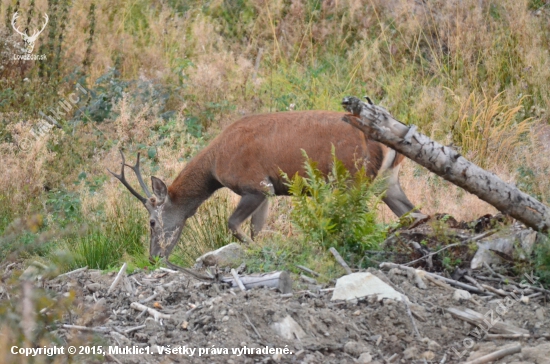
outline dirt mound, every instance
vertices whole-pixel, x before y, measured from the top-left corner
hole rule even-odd
[[[431,283],[426,290],[419,289],[406,276],[374,270],[370,271],[408,297],[412,319],[404,303],[386,299],[379,301],[373,296],[351,301],[331,301],[332,292],[328,290],[303,290],[287,296],[270,289],[253,289],[246,292],[197,281],[181,273],[162,271],[136,273],[126,278],[111,294],[106,293],[115,277],[89,270],[46,281],[46,287],[62,294],[75,289],[82,311],[64,323],[95,328],[96,332],[87,332],[80,329],[58,328],[59,335],[101,336],[104,347],[116,345],[119,349],[104,358],[122,363],[395,363],[460,363],[470,356],[488,353],[513,341],[508,339],[493,339],[472,336],[473,325],[453,317],[446,309],[450,307],[473,310],[487,315],[488,320],[501,320],[534,333],[541,333],[550,326],[550,309],[539,296],[526,303],[516,303],[504,313],[499,309],[504,300],[498,297],[472,295],[472,300],[453,301],[455,289]],[[550,345],[544,338],[521,339],[522,352],[496,362],[547,363]],[[131,308],[131,303],[138,302],[171,317],[156,320],[150,315]],[[414,335],[413,318],[420,336]],[[85,342],[92,342],[92,337],[84,338]]]

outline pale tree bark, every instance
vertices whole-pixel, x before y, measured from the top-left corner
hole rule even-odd
[[[384,144],[409,158],[447,180],[473,194],[492,205],[502,212],[509,215],[535,230],[547,232],[550,227],[550,209],[534,198],[522,192],[512,185],[503,181],[493,173],[485,170],[467,160],[454,150],[438,143],[416,131],[416,126],[408,127],[391,116],[385,109],[370,102],[366,103],[355,97],[345,97],[342,102],[345,109],[356,117],[349,117],[345,118],[347,122],[364,132],[369,138]]]

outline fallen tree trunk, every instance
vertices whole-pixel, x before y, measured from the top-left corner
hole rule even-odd
[[[483,169],[467,160],[454,150],[438,143],[416,131],[416,126],[409,127],[393,118],[383,107],[364,102],[354,97],[345,97],[342,103],[345,109],[356,117],[345,117],[345,120],[362,131],[370,138],[386,145],[425,167],[438,175],[482,199],[495,207],[500,211],[513,217],[533,229],[545,232],[550,229],[550,209],[545,205],[502,180],[494,174]]]

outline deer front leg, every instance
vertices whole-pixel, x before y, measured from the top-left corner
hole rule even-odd
[[[253,240],[241,231],[240,227],[243,222],[249,217],[259,208],[266,202],[266,196],[262,194],[247,194],[243,195],[237,207],[233,213],[230,217],[228,222],[228,226],[231,231],[236,238],[243,243],[248,244],[252,243]]]
[[[269,200],[266,198],[264,201],[257,209],[252,215],[251,220],[251,237],[253,241],[255,238],[262,229],[265,223],[268,214],[269,206]]]

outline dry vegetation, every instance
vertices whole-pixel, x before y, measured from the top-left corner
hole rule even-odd
[[[223,128],[245,114],[270,111],[317,109],[339,110],[342,96],[367,94],[401,120],[415,125],[435,139],[460,150],[465,156],[546,203],[550,203],[550,128],[547,111],[550,101],[550,6],[543,0],[367,0],[213,0],[139,0],[72,2],[65,0],[5,0],[0,3],[0,264],[23,259],[43,262],[54,274],[88,264],[90,268],[113,269],[126,260],[131,268],[152,268],[147,258],[146,212],[105,169],[119,169],[119,147],[132,159],[141,151],[143,173],[171,181],[189,159]],[[249,267],[255,270],[287,269],[293,260],[331,276],[339,270],[320,245],[304,244],[300,231],[293,225],[290,199],[272,199],[269,223],[250,253]],[[472,220],[495,209],[411,162],[405,162],[401,179],[407,196],[426,213],[449,213],[458,220]],[[221,190],[189,223],[181,245],[175,252],[175,262],[189,265],[198,254],[231,241],[225,222],[238,197]],[[33,54],[46,54],[46,61],[13,61],[13,54],[22,54],[22,38],[13,32],[10,22],[14,11],[20,12],[19,27],[38,28],[45,12],[51,19],[38,39]],[[0,340],[2,349],[23,342],[17,306],[0,306]],[[61,127],[38,132],[42,112],[48,115],[75,91],[77,82],[88,90],[70,111],[56,118]],[[395,218],[384,205],[377,211],[379,223],[393,225]],[[53,307],[59,298],[43,298],[37,290],[34,300]],[[44,320],[44,327],[62,313],[56,310]],[[40,345],[53,339],[39,332]],[[5,335],[9,327],[16,327],[16,335]]]
[[[0,7],[0,157],[0,233],[4,235],[0,254],[41,255],[54,260],[67,248],[75,255],[65,268],[81,264],[84,254],[76,247],[109,241],[122,245],[110,259],[99,264],[104,269],[131,255],[136,265],[145,265],[146,242],[145,215],[118,182],[107,175],[105,168],[118,169],[118,148],[132,155],[142,151],[144,175],[153,174],[170,181],[211,137],[243,114],[290,109],[338,109],[342,96],[366,94],[387,107],[400,120],[418,125],[423,132],[462,151],[464,155],[547,203],[550,199],[548,146],[550,142],[547,110],[550,100],[549,9],[544,1],[404,1],[309,0],[277,1],[158,1],[154,0],[78,2],[34,0],[1,2]],[[446,212],[463,221],[496,211],[492,207],[409,162],[403,168],[402,183],[410,199],[428,213]],[[13,34],[10,23],[14,10],[26,15],[19,17],[23,27],[30,13],[31,28],[39,26],[42,13],[48,13],[51,21],[38,40],[34,54],[47,54],[47,61],[13,61],[10,56],[21,53],[22,40]],[[263,252],[297,235],[289,221],[290,203],[274,200],[269,226],[262,236]],[[36,139],[29,131],[38,124],[41,110],[46,114],[75,89],[77,81],[89,91],[70,112],[58,119],[61,125]],[[378,211],[381,222],[389,223],[395,219],[384,206]],[[43,245],[40,249],[21,249],[38,241]],[[75,227],[90,227],[84,235],[75,231]],[[198,216],[197,229],[208,219]],[[183,252],[180,259],[188,263],[191,258]],[[235,203],[221,194],[225,205]]]

